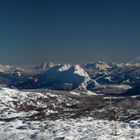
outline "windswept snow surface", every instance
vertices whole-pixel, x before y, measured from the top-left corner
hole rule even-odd
[[[27,107],[30,106],[34,108],[35,110],[36,106],[38,108],[43,108],[47,107],[47,103],[44,101],[41,102],[40,99],[44,99],[42,100],[48,99],[49,95],[50,97],[49,93],[46,93],[46,95],[40,94],[42,93],[32,92],[27,92],[19,91],[15,89],[5,88],[1,88],[0,93],[0,119],[5,119],[10,118],[21,117],[30,116],[37,113],[37,111],[33,110],[27,110]],[[19,110],[20,107],[24,108],[26,109],[22,109],[27,111],[23,111]],[[51,110],[47,110],[49,111],[45,113],[47,113]],[[25,107],[23,106],[26,105]],[[17,111],[18,110],[20,111]]]
[[[117,125],[117,131],[118,135],[114,136],[114,122],[112,121],[98,120],[94,120],[91,118],[82,118],[84,119],[79,119],[73,120],[75,119],[66,120],[46,121],[41,122],[39,121],[34,121],[30,122],[30,121],[25,122],[21,121],[7,122],[0,122],[0,139],[3,140],[115,140],[140,140],[140,120],[138,121],[131,121],[130,123],[126,123],[118,122]]]
[[[117,136],[114,136],[114,127],[115,121],[101,120],[94,119],[91,117],[85,117],[86,113],[84,116],[75,118],[76,119],[66,118],[62,117],[62,119],[56,119],[52,120],[46,119],[33,119],[33,115],[37,116],[39,109],[46,109],[41,113],[45,113],[46,117],[51,114],[55,113],[60,110],[64,112],[61,106],[64,102],[66,107],[74,105],[79,102],[70,98],[64,98],[62,95],[50,93],[29,92],[6,88],[1,88],[0,93],[0,140],[115,140],[140,140],[140,120],[131,121],[128,123],[121,122],[117,122]],[[56,106],[59,109],[55,110]],[[69,113],[71,108],[68,109]],[[51,102],[54,100],[56,102]]]

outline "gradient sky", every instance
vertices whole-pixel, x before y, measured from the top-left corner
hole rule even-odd
[[[127,61],[139,56],[140,56],[140,0],[1,0],[0,3],[0,64],[21,65],[32,65],[41,63],[44,61],[49,61],[57,63],[81,63],[102,60],[111,62],[112,61]]]

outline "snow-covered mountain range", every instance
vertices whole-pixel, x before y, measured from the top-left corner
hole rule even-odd
[[[24,69],[11,66],[5,66],[1,65],[0,70],[0,139],[5,140],[18,140],[22,139],[27,140],[32,140],[36,139],[41,140],[61,140],[68,139],[66,140],[81,139],[85,140],[90,139],[122,139],[139,140],[140,134],[140,93],[140,64],[122,64],[112,63],[108,64],[104,62],[98,62],[94,63],[80,65],[60,64],[45,63],[41,65]],[[117,122],[114,121],[114,109],[117,116]],[[115,135],[116,131],[117,127],[117,135]]]
[[[7,66],[1,65],[0,74],[0,84],[3,86],[16,88],[21,89],[36,89],[43,88],[55,90],[73,90],[77,89],[82,90],[88,90],[99,93],[99,94],[122,93],[132,88],[135,88],[140,82],[140,63],[120,63],[122,64],[114,63],[107,63],[99,61],[100,62],[92,63],[88,63],[80,65],[61,64],[45,63],[44,64],[26,69],[9,66]]]

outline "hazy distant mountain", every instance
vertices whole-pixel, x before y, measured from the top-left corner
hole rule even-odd
[[[104,62],[99,62],[95,63],[89,63],[82,65],[83,69],[88,73],[91,78],[95,80],[98,79],[97,82],[104,85],[105,84],[127,84],[132,86],[136,83],[140,81],[140,64],[138,63],[132,64],[128,63],[124,64],[126,63],[117,64],[119,63],[110,63],[108,64]],[[101,77],[103,78],[98,78]]]
[[[6,72],[12,69],[14,67],[7,65],[1,65],[0,63],[0,72]]]
[[[88,70],[101,70],[99,71],[103,70],[106,70],[110,68],[110,67],[107,63],[100,61],[99,61],[95,63],[86,63],[82,65],[82,67]]]
[[[54,63],[50,62],[44,62],[43,64],[34,66],[33,69],[38,70],[46,70],[50,68],[55,65]]]

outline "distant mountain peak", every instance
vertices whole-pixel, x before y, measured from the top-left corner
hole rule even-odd
[[[44,74],[40,76],[39,80],[40,82],[39,81],[40,86],[46,87],[50,87],[54,89],[63,89],[67,82],[67,85],[71,85],[72,87],[70,88],[75,88],[85,81],[90,80],[90,78],[86,71],[78,65],[73,66],[75,65],[65,64],[60,64],[56,65],[45,71]]]
[[[44,62],[43,64],[39,65],[33,67],[34,69],[45,70],[50,68],[55,65],[54,63],[50,62]]]
[[[59,64],[59,66],[61,66],[58,70],[62,72],[65,71],[70,70],[68,69],[72,66],[69,64],[61,64],[63,65]]]

